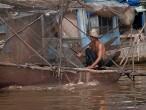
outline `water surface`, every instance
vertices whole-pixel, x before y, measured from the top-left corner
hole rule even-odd
[[[53,86],[55,85],[32,86],[24,86],[26,87],[18,86],[11,86],[7,88],[0,90],[0,110],[146,110],[146,76],[144,77],[136,77],[136,81],[134,82],[133,82],[128,78],[126,76],[122,76],[118,82],[114,84],[108,84],[104,85],[97,82],[91,82],[87,84],[83,83],[75,84],[77,85],[70,83],[71,84],[62,85]],[[145,65],[140,65],[142,66],[136,66],[135,69],[138,69],[138,72],[146,72]]]

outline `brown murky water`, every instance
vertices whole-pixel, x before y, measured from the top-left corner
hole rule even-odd
[[[70,84],[54,86],[46,86],[48,85],[40,86],[29,86],[25,87],[17,86],[12,86],[8,88],[6,88],[0,91],[0,110],[146,110],[146,76],[144,77],[136,77],[136,81],[132,82],[131,80],[126,77],[121,77],[117,84],[104,85],[100,84],[97,82],[91,82],[87,84],[81,83],[74,85],[75,84]],[[145,65],[141,65],[141,66],[134,67],[140,72],[145,72],[146,74],[146,70]]]

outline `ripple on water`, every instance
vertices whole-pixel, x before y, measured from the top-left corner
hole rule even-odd
[[[95,81],[87,83],[81,82],[76,83],[78,84],[72,83],[70,83],[62,85],[43,85],[29,86],[12,86],[6,87],[1,89],[1,91],[15,91],[18,90],[16,91],[20,90],[18,91],[31,90],[37,90],[35,91],[39,90],[37,91],[41,90],[39,91],[46,90],[72,90],[76,89],[85,88],[93,86],[96,86],[100,84],[98,81]]]

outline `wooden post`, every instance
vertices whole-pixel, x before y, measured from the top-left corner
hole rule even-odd
[[[45,22],[44,15],[40,17],[41,23],[42,36],[42,39],[44,37],[45,33]]]
[[[143,12],[144,16],[144,24],[146,21],[146,12]],[[144,34],[146,37],[146,26],[144,29]],[[146,38],[145,37],[145,39],[146,39]]]
[[[143,26],[146,22],[146,12],[144,10],[143,14],[143,18],[144,16],[143,21],[144,21]],[[143,8],[146,9],[146,4],[145,1],[142,5]],[[144,34],[146,37],[146,27],[144,27]],[[145,37],[145,39],[146,39],[146,38]]]
[[[62,55],[61,57],[62,51],[62,30],[63,32],[62,27],[63,13],[64,3],[63,5],[64,1],[62,1],[61,4],[60,10],[59,15],[60,13],[59,20],[59,38],[60,36],[59,41],[59,55],[60,53],[59,59],[59,63],[58,76],[61,76],[61,69],[60,69],[62,65]]]

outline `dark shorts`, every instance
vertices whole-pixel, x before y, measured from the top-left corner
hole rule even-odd
[[[94,51],[92,49],[88,48],[85,50],[86,56],[86,66],[89,66],[93,64],[97,58],[98,57]],[[101,59],[98,64],[98,67],[100,67],[104,66],[104,62],[106,62],[102,59]]]

